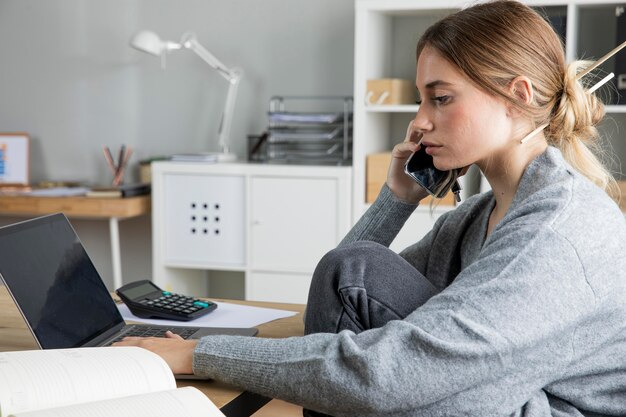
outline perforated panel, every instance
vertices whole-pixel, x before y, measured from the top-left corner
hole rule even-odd
[[[220,264],[243,265],[245,261],[245,182],[243,176],[193,175],[166,174],[165,179],[165,261],[173,263],[191,263],[199,266]]]

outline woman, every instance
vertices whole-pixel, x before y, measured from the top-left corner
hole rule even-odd
[[[597,416],[626,414],[626,221],[609,194],[615,182],[587,147],[597,137],[595,126],[603,116],[602,104],[576,78],[580,65],[565,65],[562,44],[550,26],[530,8],[514,1],[498,1],[474,6],[447,17],[428,29],[417,45],[416,85],[423,99],[407,139],[395,147],[386,185],[375,203],[338,246],[321,260],[314,274],[305,321],[306,336],[281,340],[219,336],[205,338],[198,342],[169,339],[130,339],[122,344],[138,344],[161,354],[176,372],[195,372],[232,383],[252,391],[300,404],[308,409],[339,416]],[[398,255],[387,248],[426,192],[402,172],[406,159],[422,145],[441,171],[478,164],[493,191],[473,197],[440,218],[427,236]]]

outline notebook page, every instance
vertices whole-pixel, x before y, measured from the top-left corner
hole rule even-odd
[[[223,417],[224,415],[203,393],[192,386],[164,392],[156,392],[134,396],[82,404],[72,405],[60,408],[15,414],[14,417],[108,417],[112,416],[121,417],[139,417],[143,416],[158,417],[184,416],[189,417]]]
[[[165,361],[155,354],[137,347],[100,347],[98,348],[86,348],[9,352],[0,352],[0,416],[4,416],[22,411],[41,409],[82,402],[119,397],[148,392],[172,389],[176,387],[174,377]]]

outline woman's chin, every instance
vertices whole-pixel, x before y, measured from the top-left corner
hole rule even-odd
[[[434,160],[432,164],[436,167],[435,168],[441,171],[448,171],[457,168],[456,164],[448,163],[444,161],[438,161]]]
[[[459,168],[464,166],[465,165],[460,165],[458,160],[452,160],[444,158],[438,157],[434,157],[433,160],[433,164],[435,168],[441,171],[447,171],[455,169],[459,169]]]

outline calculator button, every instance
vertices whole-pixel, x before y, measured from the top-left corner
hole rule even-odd
[[[196,307],[204,308],[208,307],[208,304],[205,303],[200,301],[196,301],[195,303],[194,301],[194,305],[198,306]]]

